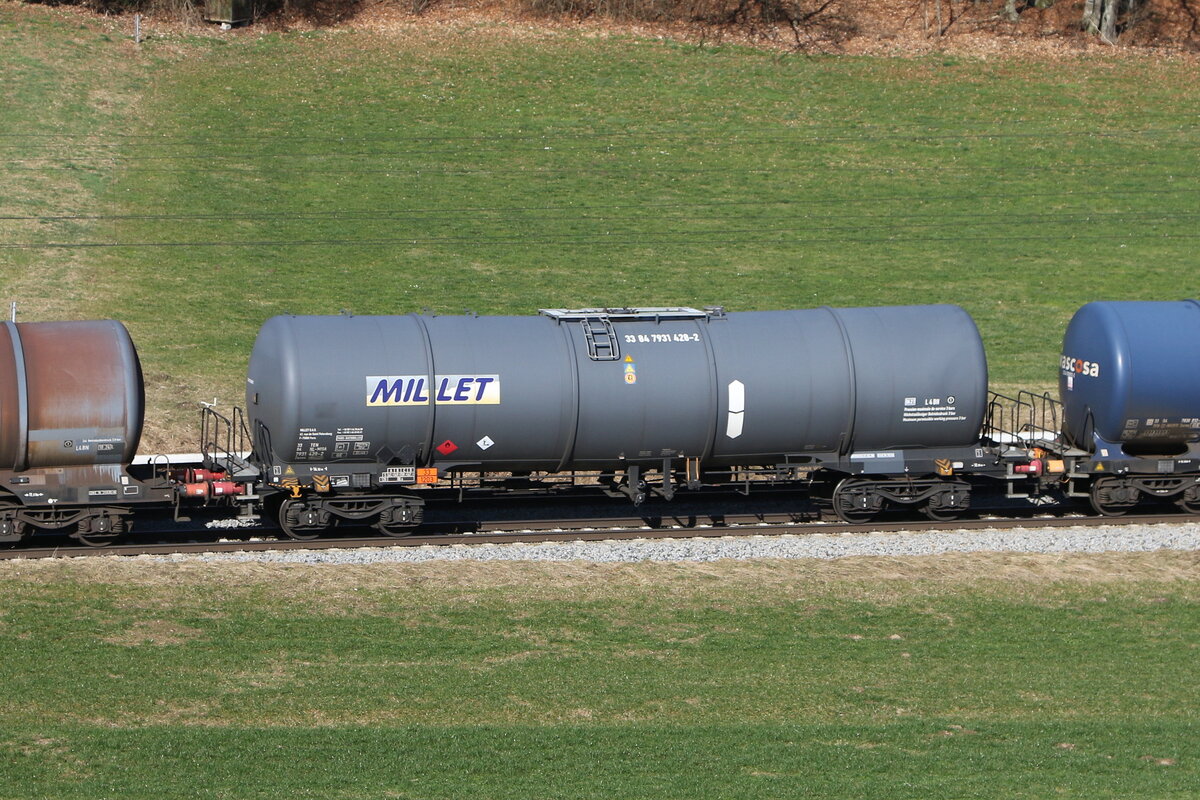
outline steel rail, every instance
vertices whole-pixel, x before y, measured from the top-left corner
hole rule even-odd
[[[61,545],[50,547],[0,550],[0,560],[248,552],[434,546],[652,539],[674,539],[798,535],[840,535],[882,533],[974,530],[1179,524],[1198,521],[1193,516],[1182,514],[1154,514],[1116,517],[1056,516],[990,517],[950,521],[905,520],[852,524],[837,522],[771,522],[754,515],[745,515],[745,519],[720,525],[699,524],[695,526],[679,524],[650,527],[642,520],[612,519],[580,525],[579,521],[557,522],[542,520],[505,522],[482,532],[426,534],[397,538],[383,536],[331,538],[304,541],[281,538],[261,538],[262,531],[243,529],[241,539],[229,538],[216,541],[115,544],[100,548],[83,545]]]

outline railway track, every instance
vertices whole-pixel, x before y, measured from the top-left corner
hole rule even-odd
[[[660,525],[651,527],[641,518],[612,518],[586,521],[518,520],[485,524],[470,532],[445,531],[398,538],[380,536],[358,537],[351,535],[304,541],[275,537],[273,529],[239,529],[225,537],[199,541],[134,541],[101,547],[59,543],[52,546],[0,550],[0,560],[248,552],[403,547],[625,540],[770,536],[841,535],[881,533],[1074,527],[1179,524],[1196,520],[1190,516],[1177,513],[1100,517],[1077,515],[1054,516],[988,517],[941,522],[913,519],[855,524],[836,522],[797,521],[789,515],[728,515],[718,524],[698,522],[693,518],[661,521]],[[453,528],[453,523],[443,523],[443,527]]]

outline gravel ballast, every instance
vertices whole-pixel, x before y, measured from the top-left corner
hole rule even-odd
[[[438,561],[579,561],[603,563],[670,562],[709,562],[724,559],[834,559],[852,557],[895,557],[977,552],[1054,553],[1147,552],[1166,549],[1188,551],[1200,550],[1200,523],[1054,528],[858,534],[820,534],[570,542],[493,544],[278,551],[141,557],[161,562],[245,562],[352,565]]]

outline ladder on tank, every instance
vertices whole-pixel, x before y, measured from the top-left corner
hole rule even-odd
[[[243,410],[237,406],[233,408],[232,419],[217,412],[213,405],[202,403],[201,408],[201,435],[200,452],[206,469],[223,471],[232,479],[254,479],[260,476],[259,470],[248,461],[250,441]]]
[[[1037,395],[1022,389],[1015,398],[990,391],[983,433],[984,437],[1001,446],[1007,445],[1023,449],[1043,447],[1058,440],[1063,405],[1048,393]]]
[[[724,319],[726,313],[723,307],[713,306],[702,310],[686,307],[602,308],[572,309],[539,309],[540,314],[561,322],[578,321],[581,325],[590,358],[596,361],[614,361],[620,359],[620,341],[613,327],[613,322],[648,321],[660,322],[674,320]]]
[[[1033,500],[1043,494],[1036,483],[1031,486],[1028,481],[1041,475],[1043,467],[1041,461],[1027,461],[1032,458],[1045,459],[1050,452],[1058,449],[1062,404],[1047,393],[1037,395],[1022,389],[1015,398],[991,392],[983,430],[983,438],[993,443],[1006,459],[1005,498]]]
[[[607,317],[586,317],[581,323],[588,348],[589,357],[593,360],[600,361],[611,361],[620,359],[620,350],[616,335],[611,322]]]

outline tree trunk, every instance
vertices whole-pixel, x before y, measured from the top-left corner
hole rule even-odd
[[[1104,42],[1114,45],[1117,37],[1116,25],[1118,16],[1121,12],[1123,2],[1127,25],[1137,7],[1139,0],[1085,0],[1081,25],[1085,32],[1091,35],[1098,35]]]
[[[1082,19],[1082,26],[1085,32],[1089,34],[1094,35],[1098,33],[1100,28],[1101,13],[1101,0],[1085,0],[1084,9]]]
[[[1118,0],[1102,0],[1103,8],[1102,16],[1099,33],[1102,40],[1109,44],[1115,44],[1116,34],[1115,27],[1116,21]]]

